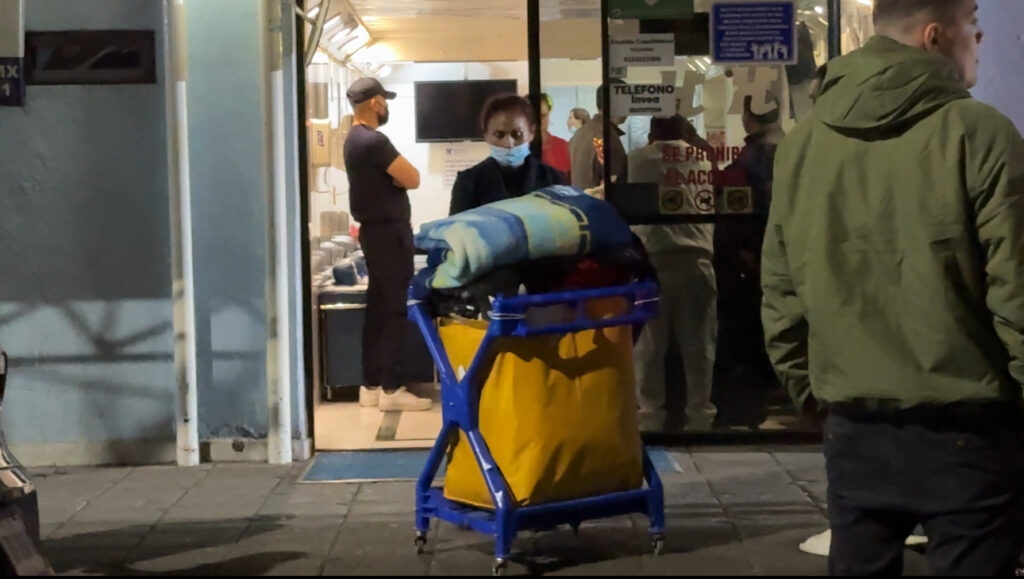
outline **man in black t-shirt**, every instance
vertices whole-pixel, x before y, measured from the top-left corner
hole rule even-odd
[[[360,223],[359,241],[366,259],[369,281],[363,337],[363,372],[366,383],[360,390],[360,405],[377,406],[383,411],[422,411],[431,408],[431,400],[415,396],[403,386],[402,362],[407,311],[407,290],[413,274],[414,250],[410,206],[407,191],[420,185],[419,172],[396,149],[387,137],[376,129],[388,122],[388,100],[395,98],[395,93],[387,91],[376,79],[362,78],[352,84],[346,93],[354,111],[353,125],[344,143],[344,156],[349,182],[350,209],[354,219]]]

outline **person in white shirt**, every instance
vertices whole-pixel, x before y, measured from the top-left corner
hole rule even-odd
[[[643,242],[659,277],[661,298],[658,317],[646,325],[634,348],[634,360],[641,428],[648,431],[658,431],[666,426],[665,357],[671,332],[675,333],[681,348],[687,386],[686,431],[710,430],[718,411],[711,400],[717,331],[717,288],[713,260],[714,224],[709,223],[634,226],[633,230]],[[714,213],[714,191],[711,183],[713,150],[684,117],[677,115],[670,118],[653,118],[651,124],[648,145],[628,154],[628,175],[631,183],[658,183],[663,212],[699,215]]]

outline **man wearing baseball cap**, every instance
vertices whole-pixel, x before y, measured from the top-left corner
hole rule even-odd
[[[389,114],[387,101],[395,98],[395,93],[386,90],[377,79],[361,77],[350,85],[347,96],[354,110],[353,125],[344,143],[344,156],[349,182],[350,211],[360,226],[359,240],[366,260],[369,279],[362,348],[363,373],[366,384],[360,388],[360,406],[378,407],[383,411],[422,411],[431,408],[431,400],[415,396],[403,386],[402,360],[404,352],[407,290],[413,274],[414,246],[410,222],[411,212],[407,191],[419,187],[420,173],[397,150],[388,138],[376,129],[387,123]]]

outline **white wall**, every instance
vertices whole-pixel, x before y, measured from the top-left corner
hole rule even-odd
[[[31,0],[25,4],[28,31],[139,29],[156,30],[158,83],[149,85],[29,86],[25,108],[0,109],[0,130],[7,144],[0,155],[0,276],[0,344],[10,353],[12,366],[4,407],[3,428],[20,459],[27,464],[62,464],[88,462],[157,462],[174,458],[174,391],[169,208],[168,204],[161,3],[130,0]]]
[[[985,36],[981,46],[979,83],[973,92],[975,97],[996,107],[1012,119],[1020,130],[1024,131],[1024,81],[1024,32],[1021,27],[1024,22],[1024,0],[984,0],[979,3],[979,17]]]

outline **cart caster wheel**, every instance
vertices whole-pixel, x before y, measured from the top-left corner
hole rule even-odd
[[[507,561],[503,559],[496,559],[492,567],[492,576],[503,576],[507,570]]]
[[[659,556],[663,553],[665,544],[665,536],[662,534],[655,534],[652,539],[652,545],[653,551],[655,556]]]
[[[424,554],[427,541],[427,536],[423,533],[418,533],[415,542],[416,554],[419,555]]]

